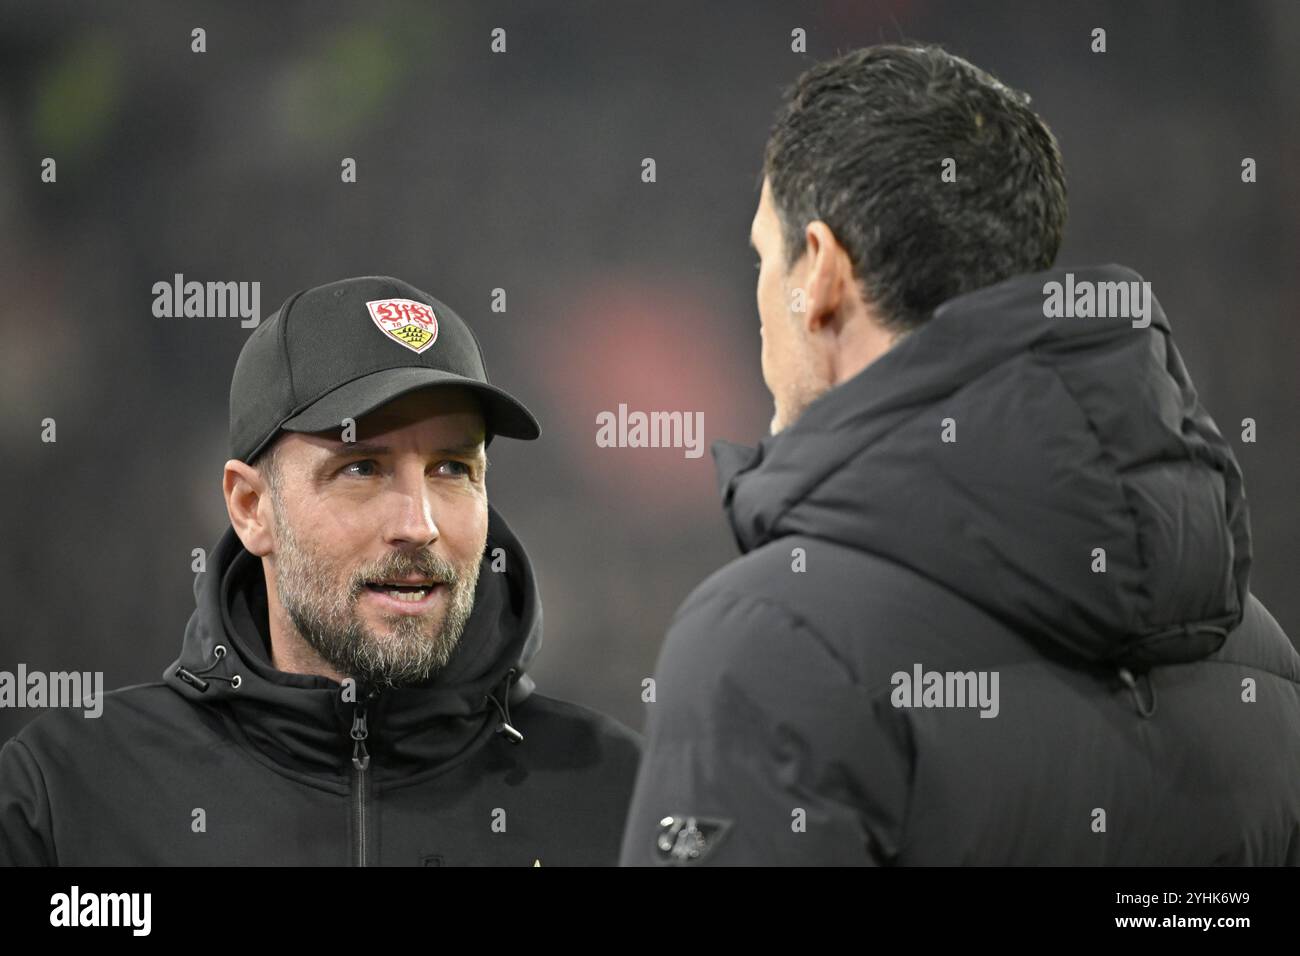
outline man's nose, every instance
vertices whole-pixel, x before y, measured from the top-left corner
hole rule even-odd
[[[390,492],[390,511],[387,517],[386,538],[392,543],[404,543],[419,547],[427,545],[437,540],[440,534],[434,512],[435,500],[421,467],[399,469]]]

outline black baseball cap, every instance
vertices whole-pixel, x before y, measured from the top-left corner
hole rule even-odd
[[[230,457],[250,464],[282,432],[317,432],[340,427],[346,417],[354,420],[403,394],[431,386],[454,385],[472,390],[480,400],[485,413],[488,442],[495,435],[528,440],[539,438],[541,428],[532,413],[518,400],[488,380],[480,345],[468,326],[445,304],[402,280],[379,275],[344,279],[295,293],[251,334],[240,353],[232,379],[230,398]]]

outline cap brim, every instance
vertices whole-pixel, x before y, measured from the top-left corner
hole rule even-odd
[[[540,436],[540,426],[533,414],[515,398],[496,386],[437,369],[406,366],[374,372],[353,380],[327,393],[305,409],[285,420],[280,427],[283,431],[316,432],[340,428],[344,418],[357,419],[394,399],[413,391],[434,386],[458,386],[474,392],[482,402],[489,436],[500,436],[524,440],[534,440]]]

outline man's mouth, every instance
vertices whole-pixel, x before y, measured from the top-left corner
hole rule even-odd
[[[413,603],[423,600],[428,594],[442,583],[431,579],[424,579],[410,583],[405,580],[386,580],[366,583],[366,588],[372,591],[389,596],[396,600]]]

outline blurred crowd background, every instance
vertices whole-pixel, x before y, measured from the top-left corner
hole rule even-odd
[[[1254,535],[1253,588],[1295,640],[1300,633],[1297,383],[1300,285],[1300,3],[1203,3],[751,2],[566,3],[84,2],[0,2],[0,536],[0,669],[103,670],[107,688],[155,680],[176,656],[192,605],[191,549],[212,547],[227,523],[221,492],[230,373],[247,332],[236,319],[155,319],[152,284],[172,279],[260,281],[264,318],[295,290],[352,274],[393,273],[445,300],[472,324],[484,344],[492,377],[529,403],[544,424],[540,443],[494,442],[489,494],[525,543],[540,574],[547,638],[532,671],[541,691],[602,709],[638,729],[645,715],[640,693],[677,604],[736,550],[719,508],[711,456],[687,460],[680,449],[598,449],[595,414],[618,409],[704,411],[705,439],[759,440],[772,412],[761,380],[752,252],[746,247],[765,137],[782,89],[812,62],[858,46],[909,39],[941,43],[1027,93],[1058,136],[1066,162],[1072,209],[1061,264],[1123,262],[1151,280],[1204,402],[1234,445],[1244,470]],[[40,712],[0,709],[0,739]],[[41,160],[57,158],[58,184],[40,182]],[[340,183],[342,158],[357,159],[358,182]],[[1244,417],[1258,421],[1258,443],[1240,443]],[[39,441],[44,417],[57,419],[57,444]],[[1241,182],[1242,158],[1258,161],[1258,183]],[[490,52],[492,28],[506,29],[507,53]],[[191,53],[192,28],[206,29],[207,53]],[[507,290],[507,313],[489,310],[495,287]],[[657,183],[641,182],[643,158],[656,159]],[[1106,53],[1090,51],[1094,27],[1107,30]],[[791,52],[792,29],[806,30],[807,53]]]

